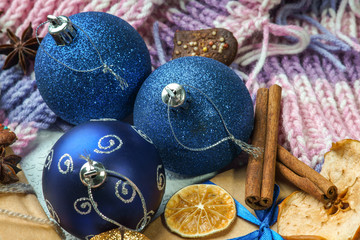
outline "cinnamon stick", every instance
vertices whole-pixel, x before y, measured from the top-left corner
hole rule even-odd
[[[297,187],[313,196],[320,201],[326,204],[331,201],[337,199],[337,187],[333,184],[323,176],[307,165],[299,160],[285,149],[282,146],[278,145],[277,154],[277,158],[278,162],[277,166],[280,173]]]
[[[323,200],[323,192],[312,182],[307,178],[298,175],[288,168],[283,164],[280,162],[276,162],[276,167],[280,174],[288,180],[293,184],[298,187],[302,190],[308,193],[309,193],[318,200],[321,201]]]
[[[275,180],[275,176],[276,162],[278,135],[279,121],[280,112],[281,92],[281,87],[275,84],[271,86],[269,90],[268,107],[267,119],[266,130],[266,136],[264,157],[263,172],[261,190],[260,205],[266,208],[270,207],[272,205]]]
[[[263,173],[263,164],[264,152],[261,152],[259,156],[256,158],[252,155],[250,155],[248,162],[246,173],[245,194],[245,200],[246,204],[252,208],[258,210],[264,207],[259,204],[261,193],[261,188]],[[265,145],[266,131],[266,123],[268,104],[268,96],[269,90],[266,88],[260,88],[257,92],[255,111],[254,126],[253,134],[252,139],[252,145],[259,148],[264,149]]]

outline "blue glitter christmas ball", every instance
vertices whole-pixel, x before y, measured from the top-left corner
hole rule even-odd
[[[224,138],[229,136],[220,117],[221,114],[230,133],[237,139],[247,142],[253,129],[253,106],[250,94],[240,78],[227,66],[215,60],[203,57],[183,57],[171,61],[156,69],[144,82],[136,98],[134,110],[134,125],[143,131],[152,139],[158,150],[166,168],[174,172],[186,175],[199,175],[219,170],[228,164],[242,150],[231,141],[225,141],[215,147],[202,151],[190,151],[181,146],[175,139],[170,127],[167,111],[167,105],[162,101],[161,94],[165,86],[171,83],[177,83],[184,86],[188,94],[187,108],[178,107],[170,109],[170,119],[176,136],[183,145],[193,148],[201,148],[209,146]],[[216,110],[210,101],[218,108],[220,114]]]
[[[136,30],[125,21],[113,15],[101,12],[83,12],[69,17],[77,31],[75,38],[70,44],[63,46],[58,46],[52,36],[48,33],[43,40],[36,56],[35,65],[35,72],[38,88],[44,100],[53,111],[64,120],[74,124],[78,124],[95,118],[108,118],[123,119],[132,112],[136,95],[142,83],[151,72],[151,64],[149,52],[143,40]],[[128,84],[128,88],[122,89],[120,82],[114,74],[118,75]],[[99,67],[98,69],[88,72],[80,72],[69,69],[84,70],[90,70]],[[99,57],[104,61],[111,70],[104,68]],[[68,68],[53,59],[54,58],[69,67]]]
[[[151,140],[142,132],[131,125],[114,120],[99,120],[81,124],[75,127],[61,137],[52,148],[44,164],[42,182],[45,201],[52,218],[56,220],[66,231],[82,239],[88,239],[92,236],[118,227],[100,217],[92,203],[87,184],[91,180],[84,181],[84,170],[91,160],[93,166],[103,165],[103,168],[109,171],[101,184],[102,174],[95,175],[101,179],[90,178],[95,184],[100,180],[100,186],[91,189],[91,194],[98,210],[105,216],[128,228],[135,229],[140,229],[148,223],[156,212],[161,202],[165,187],[165,178],[164,169],[159,155]]]

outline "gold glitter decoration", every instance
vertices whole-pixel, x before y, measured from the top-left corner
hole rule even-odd
[[[138,232],[134,231],[125,230],[123,239],[122,238],[121,234],[120,229],[117,228],[117,229],[110,230],[106,232],[99,234],[91,238],[90,240],[147,240],[151,240],[148,238],[144,235]]]

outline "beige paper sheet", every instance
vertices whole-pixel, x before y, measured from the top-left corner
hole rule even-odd
[[[26,220],[15,217],[8,216],[4,214],[0,213],[0,240],[61,240],[57,233],[54,227],[47,225],[36,223]],[[12,193],[10,194],[0,194],[0,208],[23,214],[32,216],[37,217],[43,219],[48,219],[37,198],[34,194],[18,194]],[[23,172],[19,172],[18,175],[20,179],[20,182],[27,182],[27,181]],[[11,149],[6,151],[10,153]]]

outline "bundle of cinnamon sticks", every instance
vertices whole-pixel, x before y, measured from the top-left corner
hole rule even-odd
[[[284,148],[278,144],[278,136],[280,112],[281,94],[281,87],[277,85],[272,85],[269,89],[265,88],[260,88],[257,93],[255,112],[255,118],[254,129],[252,139],[252,145],[264,149],[263,153],[255,157],[250,155],[247,168],[245,192],[245,201],[248,206],[256,210],[260,210],[268,208],[272,205],[276,171],[283,176],[297,187],[315,197],[326,205],[336,200],[337,194],[337,188],[329,181],[321,175],[291,154]]]

